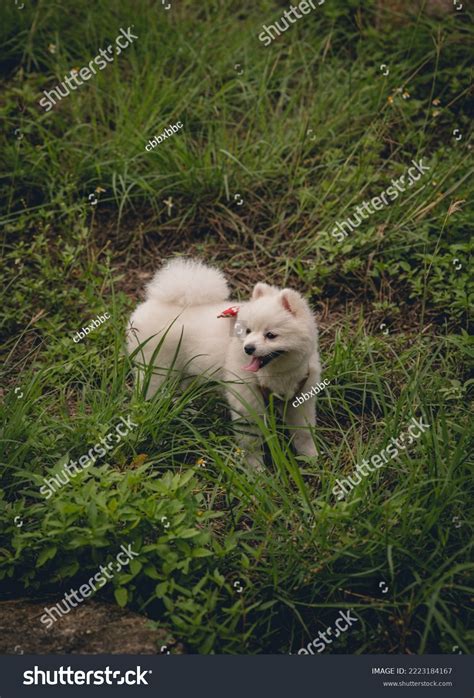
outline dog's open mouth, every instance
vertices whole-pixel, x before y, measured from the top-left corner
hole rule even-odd
[[[249,364],[245,366],[243,366],[243,370],[252,372],[256,372],[262,368],[267,365],[274,359],[284,353],[284,350],[272,352],[264,356],[253,356]]]

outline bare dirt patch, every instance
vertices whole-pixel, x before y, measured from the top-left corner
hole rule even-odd
[[[175,641],[167,629],[153,629],[146,618],[137,614],[108,603],[91,601],[75,609],[54,623],[49,629],[40,622],[40,617],[44,612],[45,605],[49,607],[54,606],[54,601],[40,602],[21,599],[0,602],[0,654],[144,654],[151,655],[165,653],[184,654],[184,647]]]

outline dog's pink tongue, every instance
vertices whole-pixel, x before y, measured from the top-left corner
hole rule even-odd
[[[244,370],[253,372],[257,372],[260,368],[260,361],[259,357],[258,357],[253,356],[251,362],[247,365],[242,367],[243,369]]]

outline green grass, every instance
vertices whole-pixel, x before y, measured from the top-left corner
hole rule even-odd
[[[13,5],[3,8],[1,61],[4,77],[1,196],[3,205],[2,399],[0,575],[4,592],[54,600],[82,584],[128,541],[141,555],[98,593],[168,626],[192,653],[295,653],[332,623],[339,609],[352,608],[360,621],[325,650],[337,653],[433,653],[472,650],[472,566],[469,562],[472,450],[469,315],[473,294],[469,265],[471,217],[463,200],[469,200],[472,152],[469,131],[472,17],[454,12],[444,19],[402,18],[406,24],[376,31],[373,3],[328,1],[266,48],[256,39],[262,25],[279,18],[288,5],[184,1],[167,12],[159,3],[76,3],[67,9],[50,0],[19,10]],[[318,398],[315,437],[320,455],[316,463],[294,457],[277,422],[260,426],[272,456],[268,469],[258,476],[249,469],[227,418],[218,385],[192,385],[182,394],[171,380],[169,392],[147,402],[133,384],[130,360],[124,353],[124,325],[149,273],[173,253],[192,253],[221,266],[242,298],[258,279],[300,288],[319,312],[324,376],[332,383]],[[84,66],[124,28],[133,24],[139,39],[101,72],[46,114],[38,105],[42,90],[53,88],[71,68]],[[404,455],[367,477],[343,503],[331,493],[336,481],[403,431],[413,415],[423,415],[431,427]],[[420,184],[374,215],[341,244],[327,233],[359,204],[379,194],[420,157],[432,167]],[[123,416],[131,414],[140,425],[112,451],[46,501],[38,488],[70,458],[81,456]],[[72,342],[73,333],[105,310],[112,318],[77,345]],[[148,139],[179,119],[184,128],[147,154]],[[98,186],[105,189],[94,208],[87,198]],[[170,216],[163,201],[171,195],[175,204]],[[383,62],[391,69],[385,78],[379,68]]]

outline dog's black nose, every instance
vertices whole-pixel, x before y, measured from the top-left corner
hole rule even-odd
[[[256,349],[255,345],[246,345],[244,348],[245,352],[250,355],[254,353]]]

